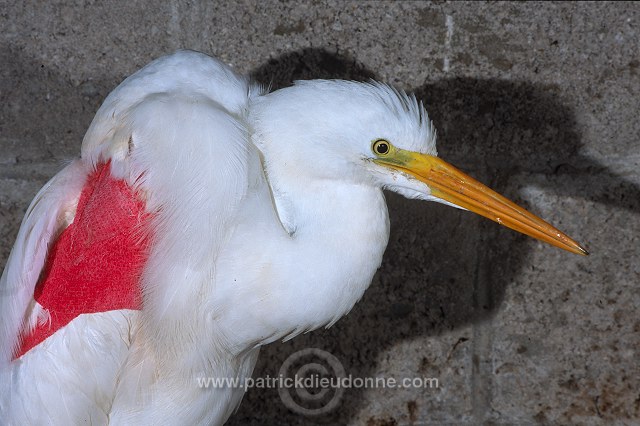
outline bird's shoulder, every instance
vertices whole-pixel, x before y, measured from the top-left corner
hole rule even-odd
[[[109,160],[113,177],[124,180],[144,199],[146,211],[152,215],[150,230],[151,249],[142,273],[142,286],[146,304],[156,308],[143,310],[148,324],[160,323],[160,319],[180,321],[193,307],[194,295],[210,283],[215,265],[212,261],[222,249],[239,220],[247,199],[267,191],[259,150],[252,143],[247,116],[252,97],[261,93],[258,87],[220,61],[195,52],[181,51],[153,62],[127,79],[109,95],[97,113],[83,142],[82,161],[93,167]],[[250,213],[258,216],[270,213],[271,205],[265,205]]]
[[[173,127],[181,131],[197,124],[184,116],[195,110],[200,116],[208,113],[213,124],[221,132],[228,126],[247,128],[246,117],[251,98],[259,96],[266,91],[263,87],[251,81],[248,77],[238,73],[220,60],[198,52],[182,50],[153,61],[126,79],[109,94],[97,112],[83,140],[82,157],[94,163],[101,159],[112,158],[116,152],[122,157],[130,145],[130,137],[139,121],[146,120],[161,128]]]

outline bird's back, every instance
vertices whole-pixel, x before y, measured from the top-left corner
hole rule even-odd
[[[178,95],[196,102],[200,99],[215,104],[217,108],[240,120],[244,120],[250,97],[263,93],[264,89],[258,85],[251,83],[248,78],[238,73],[219,60],[198,52],[183,50],[161,58],[150,63],[126,79],[114,90],[109,94],[96,114],[83,140],[82,157],[95,162],[100,155],[112,154],[128,143],[127,132],[118,132],[129,122],[131,113],[144,106],[145,102],[162,95],[173,96]],[[159,117],[171,123],[173,117]]]

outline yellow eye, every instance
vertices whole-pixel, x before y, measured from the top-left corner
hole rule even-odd
[[[375,140],[372,146],[372,149],[375,154],[379,156],[384,156],[388,154],[390,152],[391,148],[391,144],[386,140],[382,139]]]

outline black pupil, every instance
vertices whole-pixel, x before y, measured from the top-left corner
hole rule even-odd
[[[388,144],[384,143],[378,143],[377,148],[377,152],[380,154],[385,154],[388,152],[389,148]]]

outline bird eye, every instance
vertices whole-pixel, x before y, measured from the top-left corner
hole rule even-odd
[[[390,152],[391,146],[389,142],[383,139],[378,139],[373,143],[372,148],[373,152],[378,155],[382,156],[386,155]]]

